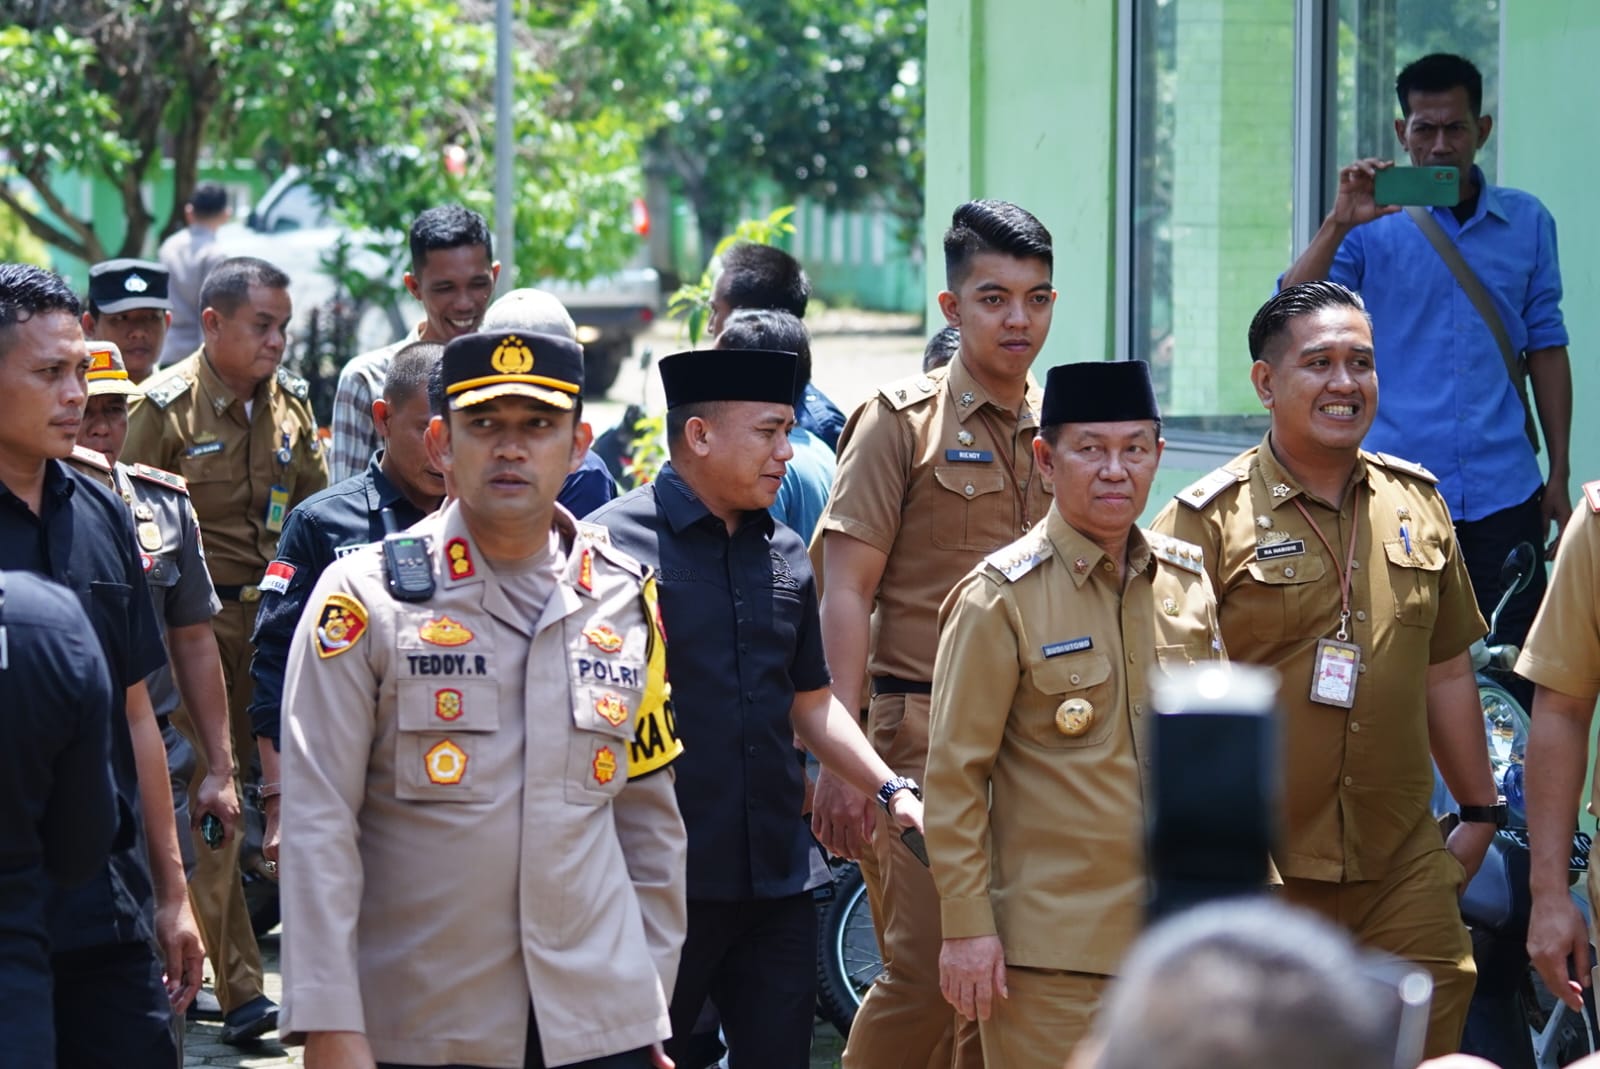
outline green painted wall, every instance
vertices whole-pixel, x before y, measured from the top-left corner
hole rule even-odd
[[[1036,214],[1053,234],[1055,260],[1054,279],[1060,295],[1049,340],[1040,358],[1040,368],[1075,360],[1104,358],[1111,352],[1114,279],[1108,268],[1113,252],[1117,27],[1116,4],[1105,0],[928,0],[927,116],[927,306],[930,310],[943,283],[942,237],[954,208],[968,199],[992,197],[1014,201]]]

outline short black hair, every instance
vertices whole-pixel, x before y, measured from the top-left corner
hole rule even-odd
[[[386,373],[382,389],[382,397],[391,405],[397,405],[427,391],[433,368],[442,360],[443,345],[436,342],[418,340],[405,345],[394,356]]]
[[[1248,343],[1252,361],[1269,360],[1268,349],[1285,334],[1291,321],[1329,308],[1348,307],[1359,311],[1367,318],[1370,328],[1371,319],[1360,296],[1339,283],[1325,279],[1288,286],[1273,296],[1258,310],[1249,327]]]
[[[212,308],[225,316],[230,316],[247,300],[251,286],[272,289],[289,289],[290,277],[275,265],[255,257],[239,256],[227,259],[218,264],[207,274],[200,291],[200,308]]]
[[[12,328],[40,314],[63,312],[78,318],[82,311],[81,302],[68,284],[58,274],[33,265],[13,263],[0,263],[0,355],[4,355]]]
[[[726,321],[716,340],[716,348],[765,350],[797,354],[795,400],[797,405],[811,379],[812,357],[808,331],[801,320],[789,312],[772,309],[737,309]]]
[[[1481,72],[1472,62],[1458,55],[1447,53],[1432,53],[1414,61],[1402,69],[1397,78],[1395,87],[1403,117],[1410,117],[1410,95],[1415,92],[1433,93],[1449,91],[1459,87],[1467,91],[1471,114],[1475,119],[1482,114],[1483,94],[1483,82]]]
[[[491,234],[483,215],[459,205],[445,205],[424,210],[415,218],[409,233],[409,245],[412,273],[418,275],[429,251],[440,249],[447,249],[468,246],[482,246],[489,260],[493,261],[493,247]]]
[[[665,432],[669,447],[679,444],[683,442],[687,422],[692,418],[698,417],[707,421],[713,421],[726,403],[721,401],[707,401],[678,405],[667,409],[665,420]]]
[[[209,181],[196,184],[187,202],[196,217],[207,218],[216,216],[224,212],[228,206],[228,195],[226,189],[219,183]]]
[[[811,293],[811,282],[798,260],[776,246],[741,241],[722,253],[722,271],[718,282],[725,282],[725,296],[731,309],[775,309],[784,311],[802,320],[805,315]]]
[[[949,364],[960,351],[960,338],[959,329],[953,326],[945,326],[931,336],[926,344],[923,357],[922,370],[926,373]]]
[[[1036,217],[1017,205],[1002,200],[977,200],[964,203],[953,212],[951,225],[944,237],[947,288],[954,291],[965,279],[972,259],[981,253],[996,252],[1020,259],[1040,259],[1053,273],[1053,249],[1051,234]]]

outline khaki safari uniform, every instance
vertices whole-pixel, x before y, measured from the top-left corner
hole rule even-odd
[[[1584,499],[1575,510],[1563,532],[1547,592],[1516,665],[1516,673],[1538,685],[1574,697],[1590,697],[1600,692],[1600,480],[1584,485]],[[1600,877],[1591,869],[1586,879],[1590,903],[1600,902]],[[1600,776],[1596,777],[1590,803],[1590,812],[1600,812]],[[1593,977],[1600,980],[1600,969],[1594,970]]]
[[[681,750],[665,695],[664,654],[654,602],[654,580],[631,558],[577,531],[568,513],[556,512],[565,560],[539,620],[517,613],[452,503],[410,529],[429,539],[436,593],[424,603],[399,602],[388,594],[379,548],[367,546],[331,564],[309,599],[291,647],[283,707],[283,1032],[364,1031],[379,1062],[521,1067],[531,1003],[546,1065],[560,1065],[642,1048],[669,1036],[668,1004],[685,929],[686,838],[668,766]]]
[[[1114,561],[1052,508],[1047,520],[1012,545],[991,555],[953,591],[942,610],[927,767],[925,836],[941,903],[942,933],[945,939],[999,935],[1005,952],[1009,999],[996,999],[993,1017],[978,1024],[986,1069],[1057,1069],[1087,1030],[1103,987],[1139,933],[1148,890],[1142,844],[1149,758],[1144,727],[1151,710],[1150,675],[1156,669],[1223,659],[1216,602],[1197,547],[1164,536],[1131,531],[1125,579]]]
[[[873,613],[868,667],[874,681],[867,730],[875,749],[897,774],[923,778],[928,749],[928,709],[938,635],[938,609],[953,587],[988,554],[1011,543],[1048,515],[1052,500],[1034,464],[1032,449],[1043,391],[1030,377],[1020,415],[992,401],[957,357],[948,367],[885,385],[853,414],[839,441],[839,461],[832,496],[817,529],[849,535],[888,555]],[[938,989],[939,899],[930,875],[881,819],[874,833],[873,849],[861,862],[886,969],[857,1013],[842,1062],[849,1069],[982,1065],[975,1027],[957,1016]]]
[[[1360,941],[1428,967],[1436,984],[1427,1043],[1428,1057],[1457,1050],[1475,978],[1471,947],[1456,904],[1464,870],[1446,851],[1430,809],[1433,780],[1426,703],[1427,668],[1459,655],[1485,633],[1446,507],[1425,468],[1385,454],[1361,453],[1341,506],[1335,507],[1304,491],[1271,452],[1270,437],[1179,493],[1156,518],[1155,528],[1200,545],[1219,600],[1223,639],[1233,660],[1270,666],[1281,674],[1285,800],[1283,847],[1275,857],[1287,901],[1313,909],[1348,928]],[[1361,648],[1352,709],[1310,700],[1318,640],[1336,637],[1341,609],[1340,577],[1350,544],[1356,526],[1347,640]]]
[[[202,350],[145,380],[145,397],[133,399],[123,457],[182,475],[204,536],[210,573],[223,609],[213,619],[229,700],[229,719],[236,762],[245,769],[254,750],[247,713],[251,693],[250,644],[262,573],[276,554],[278,534],[290,508],[327,485],[327,472],[305,381],[282,370],[257,388],[247,416],[244,402],[220,382]],[[196,917],[215,970],[215,991],[225,1013],[263,993],[260,957],[249,920],[238,869],[239,836],[217,851],[199,848],[189,890]],[[198,753],[199,776],[207,774],[203,753]],[[181,714],[177,725],[195,739]]]

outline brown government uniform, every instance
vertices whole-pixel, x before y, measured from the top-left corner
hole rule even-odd
[[[258,584],[268,562],[274,559],[283,519],[295,504],[327,486],[327,470],[304,380],[282,370],[256,389],[248,418],[243,402],[219,380],[202,350],[146,379],[144,397],[132,399],[123,458],[183,475],[205,540],[207,564],[223,609],[213,619],[228,695],[230,725],[236,763],[246,769],[254,750],[247,713],[251,695],[250,642],[259,595]],[[215,971],[215,992],[226,1012],[263,993],[261,966],[238,873],[239,836],[218,850],[199,849],[189,894]],[[194,732],[180,709],[177,724],[194,742]],[[203,751],[197,746],[200,778],[207,774]],[[289,450],[287,464],[278,459],[283,449]],[[281,494],[274,509],[274,488],[281,488]]]
[[[1047,519],[1014,544],[991,555],[952,592],[942,610],[925,791],[927,846],[940,899],[944,939],[998,935],[1004,949],[1009,997],[994,1001],[993,1017],[978,1024],[986,1069],[1056,1069],[1087,1031],[1105,985],[1138,934],[1149,894],[1142,845],[1150,759],[1144,733],[1151,709],[1150,676],[1157,670],[1222,660],[1217,604],[1197,546],[1134,528],[1129,537],[1126,578],[1104,551],[1052,508]]]
[[[1152,526],[1199,545],[1217,593],[1224,642],[1232,660],[1274,667],[1281,675],[1285,800],[1283,844],[1275,859],[1288,901],[1323,913],[1367,943],[1428,967],[1436,984],[1427,1042],[1428,1057],[1457,1050],[1475,980],[1471,948],[1456,902],[1464,870],[1445,849],[1430,807],[1433,784],[1426,700],[1428,667],[1458,656],[1485,633],[1447,508],[1426,469],[1400,458],[1362,451],[1342,503],[1336,508],[1306,492],[1272,454],[1268,438],[1179,493]],[[1358,523],[1350,599],[1349,641],[1362,648],[1353,709],[1312,702],[1309,698],[1318,639],[1335,637],[1341,609],[1340,574],[1349,549],[1352,523]],[[1331,554],[1294,503],[1304,506],[1338,555]]]
[[[866,731],[877,752],[897,774],[923,778],[927,756],[929,698],[937,644],[939,607],[954,586],[989,553],[1009,544],[1045,518],[1052,500],[1035,466],[1032,445],[1038,426],[1043,391],[1030,376],[1020,415],[991,400],[957,357],[945,368],[885,385],[853,414],[839,440],[839,461],[830,501],[817,529],[849,535],[888,555],[872,616],[868,670],[875,680]],[[929,873],[879,819],[871,851],[861,860],[887,971],[869,991],[853,1025],[842,1063],[849,1069],[982,1065],[975,1026],[959,1020],[938,989],[939,899]]]
[[[435,594],[423,603],[399,602],[387,592],[380,550],[366,547],[331,564],[309,599],[293,641],[286,679],[283,767],[283,1034],[346,1029],[366,1033],[378,1062],[521,1067],[531,1003],[547,1066],[643,1048],[670,1035],[668,1006],[685,928],[686,838],[669,765],[681,751],[665,699],[665,650],[654,627],[654,582],[634,559],[578,531],[563,509],[554,522],[565,549],[540,619],[518,612],[466,527],[457,503],[411,528],[430,540]]]
[[[1516,665],[1516,673],[1540,686],[1573,697],[1592,699],[1600,690],[1600,480],[1584,485],[1584,496],[1564,529],[1545,598],[1531,628]],[[1600,900],[1600,877],[1592,866],[1585,880],[1591,906]],[[1595,773],[1589,812],[1600,813],[1600,771]],[[1592,979],[1600,982],[1600,967],[1592,972]]]

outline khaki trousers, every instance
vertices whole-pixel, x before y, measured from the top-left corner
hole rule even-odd
[[[1350,931],[1360,943],[1414,962],[1429,971],[1435,984],[1424,1057],[1433,1058],[1458,1051],[1476,979],[1470,936],[1460,916],[1459,896],[1464,870],[1442,846],[1394,867],[1382,879],[1345,883],[1286,878],[1283,889],[1286,902],[1310,909]]]
[[[875,826],[872,849],[861,863],[886,972],[870,989],[854,1020],[842,1061],[843,1069],[981,1069],[984,1063],[976,1025],[961,1018],[940,992],[938,960],[942,942],[939,899],[929,870],[918,861],[881,816]],[[868,735],[878,753],[896,774],[923,778],[927,753],[929,696],[886,694],[873,697],[869,708]]]
[[[235,834],[221,850],[211,850],[194,830],[196,865],[188,887],[190,900],[214,974],[214,991],[225,1014],[264,993],[261,957],[246,907],[239,865],[241,835]],[[236,765],[246,768],[254,751],[247,712],[253,689],[249,669],[253,649],[249,640],[254,625],[256,605],[224,600],[222,610],[213,620],[228,697],[228,713]],[[198,764],[194,789],[208,772],[208,762],[186,709],[180,707],[173,715],[173,722],[194,743]],[[235,787],[240,790],[240,777],[235,777]]]
[[[1006,974],[1008,997],[994,999],[991,1018],[978,1024],[984,1063],[987,1069],[1061,1069],[1074,1048],[1087,1035],[1110,978],[1104,976],[1074,972],[1007,966]]]

